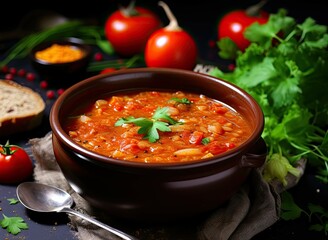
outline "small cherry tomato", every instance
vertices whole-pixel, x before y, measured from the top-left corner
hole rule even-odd
[[[229,37],[237,46],[242,52],[249,46],[250,42],[244,36],[244,32],[247,27],[256,22],[263,24],[267,22],[269,18],[269,14],[266,12],[260,9],[262,2],[259,4],[252,6],[247,9],[240,9],[232,11],[223,16],[220,20],[218,24],[218,40],[219,40],[225,37]]]
[[[177,68],[181,69],[192,70],[196,64],[197,56],[197,46],[195,41],[190,34],[185,31],[179,26],[177,21],[167,5],[163,2],[159,1],[159,5],[163,7],[170,21],[169,25],[154,32],[149,38],[146,45],[145,52],[145,62],[148,67],[158,67]]]
[[[128,7],[123,9],[120,9],[112,13],[107,19],[105,23],[105,35],[108,40],[112,45],[116,53],[123,56],[128,57],[137,54],[143,53],[147,40],[152,33],[156,30],[160,28],[162,24],[158,16],[154,13],[148,9],[138,6],[134,6],[134,1],[132,1]]]
[[[0,182],[6,184],[12,184],[19,183],[27,179],[32,176],[33,170],[33,165],[32,161],[26,151],[22,148],[18,146],[14,145],[10,145],[8,141],[5,145],[0,145]]]

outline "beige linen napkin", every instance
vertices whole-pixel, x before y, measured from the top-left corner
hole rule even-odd
[[[264,230],[273,224],[279,219],[280,211],[280,199],[279,192],[284,190],[276,187],[263,181],[259,168],[252,171],[248,180],[234,196],[224,205],[203,218],[193,222],[181,223],[176,223],[167,226],[163,225],[151,226],[132,226],[125,223],[117,223],[106,214],[98,210],[92,208],[85,200],[72,190],[63,175],[55,159],[52,146],[51,131],[43,137],[29,140],[29,146],[35,161],[34,177],[35,181],[62,188],[71,194],[75,202],[74,209],[89,215],[111,226],[115,227],[132,235],[140,239],[151,240],[169,239],[180,240],[188,239],[189,240],[234,240],[240,239],[247,240]],[[70,225],[75,236],[81,240],[121,239],[112,234],[92,224],[73,216],[69,216],[70,220]]]

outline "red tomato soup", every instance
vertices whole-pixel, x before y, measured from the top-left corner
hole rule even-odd
[[[90,150],[112,158],[131,161],[150,163],[160,163],[183,162],[208,158],[228,151],[243,143],[251,135],[251,129],[247,121],[233,109],[223,103],[202,95],[180,91],[174,92],[144,91],[144,92],[133,93],[111,96],[97,101],[80,115],[75,115],[68,118],[65,128],[71,138],[77,143]]]

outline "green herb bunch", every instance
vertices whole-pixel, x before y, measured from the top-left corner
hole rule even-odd
[[[289,167],[302,158],[307,159],[308,163],[318,169],[317,177],[328,184],[328,136],[327,132],[328,122],[328,41],[327,26],[317,24],[314,19],[309,17],[302,23],[297,23],[295,19],[287,15],[286,9],[281,9],[275,14],[271,14],[268,22],[262,25],[255,23],[245,30],[245,37],[249,39],[252,44],[243,52],[238,51],[233,42],[226,39],[218,42],[219,54],[222,58],[231,59],[235,56],[236,68],[231,72],[225,72],[216,67],[210,74],[231,82],[241,87],[253,96],[262,108],[265,118],[263,137],[269,147],[267,163],[274,160],[276,164],[266,164],[276,169],[269,169],[268,174],[273,174],[277,176],[269,176],[268,179],[276,178],[281,179],[285,177],[288,172],[299,175]],[[291,165],[286,165],[286,158]]]

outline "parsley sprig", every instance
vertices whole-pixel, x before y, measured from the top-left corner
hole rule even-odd
[[[235,84],[247,91],[255,98],[262,108],[265,118],[265,124],[262,136],[266,142],[269,149],[265,169],[273,173],[271,177],[284,180],[291,168],[286,162],[285,158],[292,165],[302,158],[308,159],[307,163],[318,170],[317,177],[324,183],[328,184],[328,97],[327,93],[328,85],[328,26],[318,24],[310,16],[298,24],[295,19],[287,15],[286,9],[281,9],[275,14],[271,14],[268,23],[261,25],[255,22],[245,30],[244,35],[252,44],[243,52],[236,50],[231,40],[227,39],[218,43],[220,50],[219,55],[223,58],[235,60],[236,68],[230,72],[224,72],[217,68],[212,71],[211,75],[222,78]],[[282,219],[295,219],[305,212],[293,203],[289,197],[282,198]],[[318,215],[322,221],[320,225],[313,225],[312,230],[324,231],[327,236],[328,232],[327,210],[314,205],[309,205],[309,216]]]
[[[275,14],[271,14],[268,22],[262,25],[255,23],[246,29],[245,36],[250,40],[251,44],[243,53],[238,52],[229,56],[236,56],[236,68],[231,72],[224,72],[217,68],[210,74],[222,78],[235,84],[247,91],[257,100],[263,110],[265,117],[265,125],[263,133],[263,137],[269,147],[268,156],[268,161],[278,154],[281,158],[287,158],[292,165],[301,158],[307,158],[309,164],[318,168],[318,178],[328,184],[328,133],[327,129],[328,123],[328,97],[326,93],[328,88],[328,39],[327,26],[317,24],[314,19],[308,17],[303,23],[297,23],[295,19],[287,15],[286,9],[281,9]],[[219,44],[221,53],[227,51],[219,56],[228,58],[231,48],[228,40]]]
[[[8,232],[14,235],[15,235],[21,232],[21,230],[27,230],[28,228],[28,226],[26,222],[20,217],[9,217],[3,214],[3,218],[4,219],[0,220],[0,225],[2,228],[6,228]]]
[[[328,210],[325,209],[321,206],[315,204],[309,203],[307,207],[307,210],[302,208],[294,201],[293,197],[289,192],[285,191],[281,194],[282,199],[281,214],[281,218],[286,221],[293,220],[301,217],[301,215],[305,215],[308,219],[311,224],[310,225],[309,230],[320,232],[323,232],[325,236],[328,236]]]
[[[171,130],[168,125],[181,124],[181,123],[170,117],[168,113],[169,109],[166,107],[162,107],[164,108],[157,108],[153,115],[151,119],[140,117],[141,118],[136,118],[132,116],[130,116],[126,118],[120,118],[115,124],[115,126],[122,126],[123,124],[127,124],[131,123],[137,126],[141,126],[140,127],[138,131],[138,134],[142,134],[145,136],[142,138],[150,140],[148,141],[151,142],[155,142],[160,139],[158,131],[166,132],[170,132]]]

